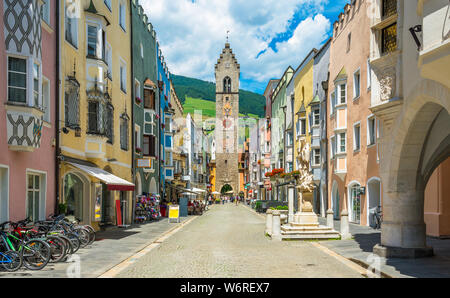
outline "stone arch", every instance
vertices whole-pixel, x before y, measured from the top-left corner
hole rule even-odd
[[[64,174],[61,185],[62,190],[61,195],[66,204],[67,195],[66,182],[66,178],[70,175],[72,175],[78,179],[79,179],[82,185],[81,202],[81,209],[82,214],[81,219],[86,223],[90,223],[90,206],[89,202],[90,194],[90,179],[82,172],[76,169],[71,169]]]
[[[430,175],[443,159],[450,151],[449,145],[448,130],[443,129],[444,135],[447,130],[447,136],[432,148],[436,150],[429,149],[430,140],[437,142],[435,138],[433,127],[440,115],[448,115],[450,108],[450,89],[437,82],[424,79],[407,96],[399,113],[392,123],[392,130],[382,143],[382,152],[384,160],[383,179],[383,219],[381,243],[385,248],[375,248],[374,251],[381,254],[390,256],[419,255],[423,256],[432,254],[432,250],[426,246],[426,233],[424,219],[424,192],[427,179],[423,172],[424,168]],[[426,164],[424,164],[424,156],[428,156]],[[390,246],[396,248],[391,250]]]
[[[374,226],[373,218],[371,217],[370,213],[370,209],[375,208],[379,206],[381,206],[382,202],[381,201],[381,179],[378,177],[372,177],[367,181],[366,188],[366,204],[367,208],[366,212],[367,216],[367,225],[370,226]]]
[[[347,196],[347,202],[349,219],[351,222],[355,222],[359,223],[361,219],[361,199],[359,196],[359,202],[356,201],[352,203],[352,193],[353,189],[351,189],[355,186],[357,186],[361,187],[361,183],[357,180],[353,180],[348,184],[347,191],[348,191]],[[359,205],[359,212],[357,215],[354,210],[358,210],[358,203]],[[353,203],[356,205],[354,207]]]
[[[406,158],[415,158],[417,161],[417,167],[422,151],[420,145],[425,143],[426,134],[430,127],[436,116],[443,108],[450,112],[450,90],[441,84],[434,81],[424,79],[410,93],[411,97],[401,113],[401,115],[393,126],[396,127],[392,134],[396,139],[391,141],[391,151],[392,149],[389,171],[390,175],[388,179],[386,187],[391,190],[397,190],[404,183],[410,184],[411,180],[402,180],[403,175],[402,170],[410,171],[407,169],[401,169],[401,165],[404,164]],[[413,181],[414,185],[417,181]],[[410,138],[413,137],[414,141]]]

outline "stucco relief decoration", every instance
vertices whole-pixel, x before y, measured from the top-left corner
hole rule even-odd
[[[385,70],[384,74],[380,79],[380,93],[381,101],[386,101],[394,97],[395,95],[395,86],[396,82],[395,77],[395,71],[390,70]]]
[[[4,0],[4,23],[5,45],[8,52],[25,54],[26,55],[32,55],[40,60],[41,57],[41,46],[42,32],[40,20],[40,9],[38,0]]]

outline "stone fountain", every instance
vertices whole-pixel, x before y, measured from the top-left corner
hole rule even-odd
[[[315,188],[313,181],[313,175],[309,172],[310,151],[311,153],[310,145],[302,139],[301,144],[300,163],[299,174],[296,178],[296,186],[298,194],[298,204],[299,208],[298,212],[294,214],[293,221],[290,222],[281,226],[280,235],[277,240],[290,239],[298,239],[302,240],[315,239],[333,239],[340,238],[341,234],[330,227],[319,225],[318,219],[317,215],[313,212],[313,192]],[[288,212],[293,214],[293,209]]]

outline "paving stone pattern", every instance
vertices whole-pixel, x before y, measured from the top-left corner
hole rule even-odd
[[[246,207],[229,203],[224,205],[215,205],[205,214],[197,219],[169,238],[159,246],[120,273],[118,277],[171,277],[180,278],[185,277],[206,278],[210,277],[225,278],[270,278],[285,277],[289,278],[300,277],[363,277],[359,273],[348,267],[333,257],[312,246],[310,242],[290,241],[278,242],[272,241],[264,235],[265,219]]]

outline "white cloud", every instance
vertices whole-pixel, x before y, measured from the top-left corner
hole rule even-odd
[[[172,73],[213,81],[214,77],[214,66],[224,45],[227,30],[231,30],[230,39],[231,46],[241,66],[241,78],[260,82],[264,82],[272,78],[281,76],[287,66],[297,67],[306,54],[314,47],[318,47],[326,37],[326,33],[330,26],[330,21],[320,14],[300,22],[291,39],[277,44],[277,54],[270,48],[256,60],[257,54],[267,48],[269,41],[278,33],[286,31],[289,22],[298,6],[310,11],[320,11],[328,0],[200,0],[193,2],[189,0],[158,0],[146,1],[140,0],[141,4],[147,13],[157,33],[157,37],[169,68]]]

